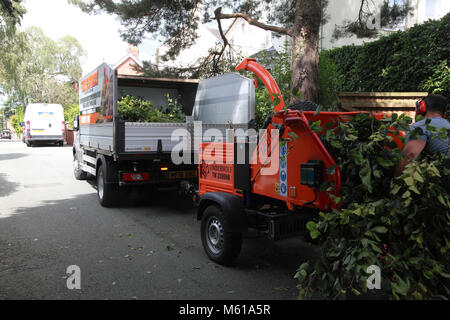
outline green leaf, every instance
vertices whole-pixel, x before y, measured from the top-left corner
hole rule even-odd
[[[313,221],[308,221],[310,222],[307,222],[306,226],[307,230],[312,231],[317,229],[317,223]]]
[[[395,165],[396,164],[391,161],[387,160],[381,157],[378,157],[377,159],[377,163],[381,165],[381,166],[385,168],[389,168]]]
[[[377,227],[370,229],[373,231],[379,233],[385,233],[389,230],[386,227],[382,226],[377,226]]]
[[[354,294],[358,296],[361,294],[359,291],[354,288],[351,289]]]
[[[341,149],[343,146],[341,142],[334,140],[335,141],[331,141],[331,144],[334,148]]]
[[[359,175],[363,184],[367,189],[370,192],[372,192],[371,177],[371,169],[370,165],[368,161],[367,160],[364,166],[363,166],[359,172]]]
[[[413,178],[412,177],[408,177],[404,179],[404,180],[406,184],[406,185],[410,186],[414,186],[415,184],[415,182]]]
[[[397,194],[401,187],[399,185],[395,185],[391,190],[391,192],[390,192],[392,195],[396,195]]]

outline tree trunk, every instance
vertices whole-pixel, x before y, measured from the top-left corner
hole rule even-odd
[[[296,0],[296,14],[292,37],[292,71],[290,104],[300,100],[306,100],[318,103],[318,63],[319,59],[318,46],[319,31],[320,27],[322,14],[321,1],[317,0]],[[301,92],[300,98],[294,93]]]

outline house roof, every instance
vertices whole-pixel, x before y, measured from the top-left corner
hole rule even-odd
[[[128,59],[130,58],[131,59],[138,65],[141,67],[143,67],[143,65],[141,61],[132,55],[130,54],[128,54],[121,59],[115,64],[112,67],[115,69],[121,65]]]

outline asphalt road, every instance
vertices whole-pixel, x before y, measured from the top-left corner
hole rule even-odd
[[[68,146],[62,147],[46,146],[27,148],[22,142],[2,140],[0,144],[0,299],[193,299],[198,300],[221,299],[297,299],[296,281],[293,277],[298,266],[306,260],[317,256],[317,248],[299,239],[291,239],[273,243],[253,232],[245,235],[241,254],[234,267],[224,267],[211,262],[203,251],[199,234],[200,224],[195,217],[195,208],[187,201],[180,200],[176,193],[166,193],[151,195],[146,205],[137,205],[131,201],[129,206],[106,209],[98,204],[96,191],[92,183],[74,180],[72,169],[72,149]],[[66,268],[71,265],[78,265],[81,271],[81,290],[68,290]]]

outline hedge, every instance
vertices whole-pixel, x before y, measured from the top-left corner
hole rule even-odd
[[[416,25],[405,32],[400,31],[387,36],[383,36],[379,40],[359,46],[352,45],[320,52],[319,73],[321,105],[335,107],[338,92],[404,92],[427,91],[431,93],[439,93],[448,97],[450,92],[449,70],[450,60],[450,12],[440,20],[430,20],[420,25]],[[334,72],[329,72],[330,68]]]

